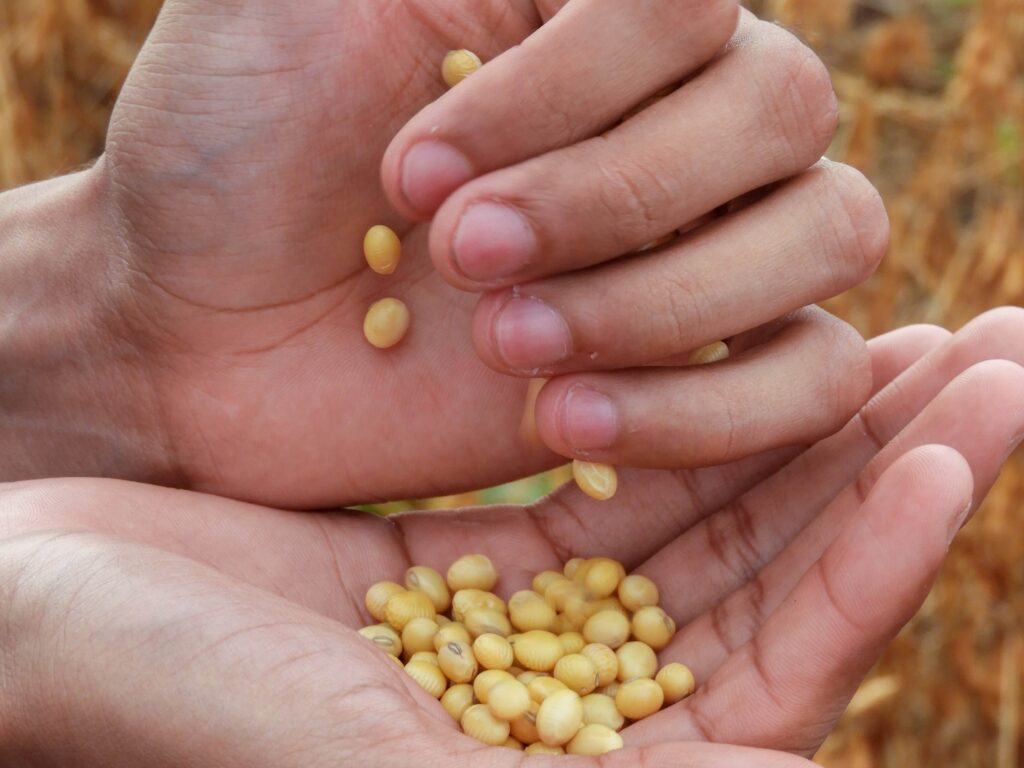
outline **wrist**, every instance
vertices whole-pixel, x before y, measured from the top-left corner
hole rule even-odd
[[[118,236],[105,189],[102,161],[92,169],[0,194],[0,367],[4,372],[0,391],[0,481],[57,476],[110,476],[171,483],[175,473],[163,438],[159,415],[139,354],[120,316],[127,296]]]

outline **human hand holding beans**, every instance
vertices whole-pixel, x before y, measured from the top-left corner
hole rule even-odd
[[[869,376],[862,343],[852,330],[817,310],[790,311],[850,285],[870,271],[884,243],[884,217],[870,188],[850,170],[822,164],[767,194],[744,194],[807,169],[828,142],[835,110],[823,68],[784,31],[747,17],[722,56],[737,19],[733,2],[572,3],[542,26],[555,7],[521,0],[384,3],[169,0],[116,105],[105,155],[90,171],[6,194],[0,246],[20,254],[3,262],[8,305],[45,296],[4,347],[13,391],[32,391],[34,397],[3,401],[10,441],[3,476],[102,475],[166,483],[282,506],[304,507],[434,495],[497,484],[554,465],[558,457],[517,435],[527,383],[482,366],[471,335],[489,363],[504,373],[539,368],[562,374],[545,389],[538,410],[541,435],[562,456],[590,455],[625,465],[699,465],[814,438],[841,424],[865,394]],[[516,206],[529,220],[540,251],[518,271],[478,284],[457,277],[448,247],[466,203],[483,197]],[[435,136],[470,154],[475,179],[447,177],[434,168],[429,182],[463,186],[427,189],[427,210],[446,200],[431,227],[397,216],[380,182],[381,160],[398,134],[385,168],[385,187],[407,216],[433,214],[401,205],[398,163],[437,118]],[[527,324],[505,339],[522,346],[544,337],[522,311],[543,305],[561,313],[573,337],[571,358],[556,364],[499,352],[489,325],[502,307]],[[402,299],[413,312],[410,336],[386,353],[369,347],[360,333],[367,307],[386,295]],[[402,233],[407,257],[386,279],[367,270],[359,247],[366,230],[381,222]],[[645,256],[608,261],[743,196],[750,205]],[[465,46],[489,63],[448,94],[437,71],[447,49]],[[730,336],[734,360],[706,371],[678,367],[694,346]],[[689,76],[685,87],[618,129],[598,135],[645,95]],[[478,310],[474,294],[451,290],[440,275],[468,289],[518,284],[525,301],[508,304],[508,289],[488,295]],[[495,255],[485,239],[463,243]]]
[[[851,329],[816,309],[790,314],[857,284],[872,272],[887,246],[888,225],[879,196],[855,170],[818,160],[832,139],[838,111],[825,67],[786,32],[743,13],[735,35],[736,8],[730,3],[671,3],[555,2],[542,9],[557,16],[519,46],[501,55],[422,111],[398,135],[384,159],[384,183],[393,204],[409,217],[433,217],[428,245],[436,268],[455,287],[485,294],[474,312],[474,342],[483,359],[495,370],[522,376],[556,377],[541,393],[536,412],[541,438],[560,455],[638,466],[673,467],[712,464],[780,445],[810,442],[840,425],[862,401],[870,383],[862,341]],[[734,360],[707,370],[688,365],[692,351],[728,338]],[[619,119],[666,86],[671,93],[623,122]],[[670,242],[637,254],[667,234]]]
[[[660,603],[681,629],[660,657],[692,666],[699,684],[696,694],[622,731],[625,749],[579,765],[694,765],[801,766],[827,735],[862,676],[924,598],[953,536],[984,496],[1024,430],[1024,311],[1009,309],[986,314],[952,337],[938,328],[910,327],[869,343],[878,393],[844,430],[801,453],[786,448],[718,467],[683,471],[638,471],[614,506],[599,504],[568,488],[530,508],[502,507],[377,518],[354,512],[301,515],[199,494],[109,481],[75,480],[13,484],[0,488],[0,672],[0,757],[13,764],[52,766],[318,765],[516,766],[522,754],[481,746],[462,734],[446,711],[355,629],[373,622],[360,600],[365,589],[381,579],[399,580],[413,562],[443,570],[465,552],[486,553],[502,576],[495,590],[505,598],[528,585],[530,576],[576,556],[607,555],[660,585]]]

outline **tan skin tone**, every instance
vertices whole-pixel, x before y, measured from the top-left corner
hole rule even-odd
[[[834,128],[834,100],[820,64],[781,29],[745,18],[727,53],[678,98],[613,142],[587,144],[592,125],[571,140],[587,155],[580,168],[636,166],[630,149],[665,145],[672,158],[656,158],[668,181],[700,158],[753,157],[750,162],[699,168],[710,182],[638,207],[626,171],[620,188],[591,182],[559,193],[581,218],[561,217],[570,233],[587,221],[619,221],[629,237],[606,231],[590,252],[605,260],[634,249],[646,226],[678,226],[770,182],[797,174],[799,178],[685,241],[642,260],[620,259],[584,272],[551,242],[552,271],[535,290],[566,313],[580,348],[539,402],[540,432],[553,452],[521,443],[518,430],[527,383],[496,361],[479,325],[498,297],[457,290],[441,253],[427,243],[454,220],[441,210],[435,230],[394,213],[403,207],[380,165],[391,140],[408,124],[393,153],[439,114],[449,123],[468,113],[458,101],[444,100],[437,64],[453,45],[474,47],[499,79],[524,82],[537,57],[498,57],[532,34],[536,52],[556,72],[566,33],[608,31],[619,11],[562,9],[548,27],[541,22],[559,9],[519,0],[456,3],[311,0],[306,2],[175,0],[167,4],[120,97],[103,157],[89,172],[12,193],[1,208],[25,230],[0,225],[0,251],[23,254],[44,229],[60,235],[19,278],[30,286],[19,293],[5,260],[4,283],[13,294],[50,297],[31,317],[67,317],[66,342],[54,345],[51,328],[6,343],[8,367],[23,378],[11,391],[35,393],[9,406],[7,478],[94,474],[166,483],[292,509],[464,491],[514,479],[580,454],[626,466],[707,466],[785,445],[807,444],[841,426],[869,391],[870,368],[863,342],[849,327],[818,311],[792,312],[864,279],[884,250],[886,219],[871,188],[850,169],[815,165]],[[480,125],[490,148],[512,147],[510,136],[535,137],[513,156],[476,159],[507,174],[478,177],[459,194],[486,194],[490,183],[539,189],[538,179],[565,179],[562,139],[500,117],[545,114],[543,103],[508,103],[515,90],[494,88],[493,116],[510,134]],[[722,2],[663,5],[665,13],[689,15],[648,64],[646,78],[682,79],[720,51],[736,26],[736,6]],[[602,449],[576,451],[564,404],[580,383],[616,401],[622,435]],[[400,297],[412,308],[413,330],[401,346],[385,353],[367,346],[360,331],[366,307],[385,294]],[[365,268],[359,246],[366,228],[384,221],[404,235],[406,257],[396,276],[382,279]],[[690,348],[732,336],[735,360],[710,372],[680,368]],[[706,151],[717,136],[725,92],[761,109],[736,115],[717,152]],[[725,280],[705,274],[727,254],[749,254],[750,274]],[[594,90],[593,82],[555,84],[567,103]],[[608,307],[599,325],[587,325],[582,307]],[[634,311],[651,285],[658,289],[648,314]],[[463,101],[481,89],[471,79],[453,91]],[[41,350],[54,351],[54,360],[29,373]],[[667,16],[640,16],[644,24],[666,29]],[[630,286],[617,302],[605,299],[615,285]],[[810,199],[825,219],[802,216]],[[778,275],[791,290],[764,282]],[[827,353],[835,365],[812,365]]]
[[[660,583],[663,604],[682,629],[660,660],[691,663],[699,683],[697,695],[624,731],[625,751],[584,765],[717,766],[798,766],[819,747],[857,685],[896,631],[919,607],[958,528],[983,497],[1024,430],[1021,310],[1002,310],[982,317],[953,337],[935,328],[909,328],[871,342],[874,374],[882,390],[846,429],[798,456],[786,450],[710,470],[642,473],[614,510],[567,489],[533,507],[415,514],[384,520],[357,513],[295,514],[192,493],[105,481],[49,481],[6,486],[0,496],[0,643],[5,684],[0,691],[0,756],[7,764],[36,766],[373,765],[518,766],[521,754],[482,747],[457,733],[447,714],[354,629],[370,621],[359,598],[378,579],[399,579],[410,562],[444,568],[461,553],[488,553],[502,574],[498,591],[507,598],[536,572],[578,555],[606,554]]]

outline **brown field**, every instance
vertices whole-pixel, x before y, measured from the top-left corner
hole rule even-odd
[[[884,193],[893,223],[892,251],[877,275],[864,286],[829,304],[868,336],[913,322],[935,322],[954,329],[982,311],[1002,304],[1024,304],[1024,0],[754,0],[747,5],[788,25],[813,44],[830,64],[843,105],[842,127],[830,156],[861,168]],[[939,583],[918,617],[900,636],[855,699],[841,726],[819,755],[819,762],[837,768],[947,766],[1013,768],[1024,765],[1024,530],[1024,463],[1018,454],[979,515],[955,545]],[[0,189],[56,174],[87,162],[101,151],[107,116],[124,75],[160,4],[159,0],[0,0]],[[552,484],[551,477],[459,499],[488,502],[533,495]]]

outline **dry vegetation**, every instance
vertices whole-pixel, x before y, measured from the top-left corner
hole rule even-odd
[[[747,4],[800,32],[829,60],[844,107],[842,129],[831,154],[864,170],[884,192],[894,225],[892,253],[874,280],[830,305],[869,335],[911,322],[937,322],[954,328],[990,306],[1024,303],[1024,0],[756,0]],[[981,513],[957,543],[937,588],[914,623],[899,637],[818,759],[834,767],[956,765],[1007,768],[1024,765],[1022,685],[1024,674],[1024,462],[1016,458]],[[105,123],[118,87],[160,4],[158,0],[1,0],[0,5],[0,189],[64,171],[88,161],[100,151]],[[550,478],[470,498],[491,501],[547,488]]]

